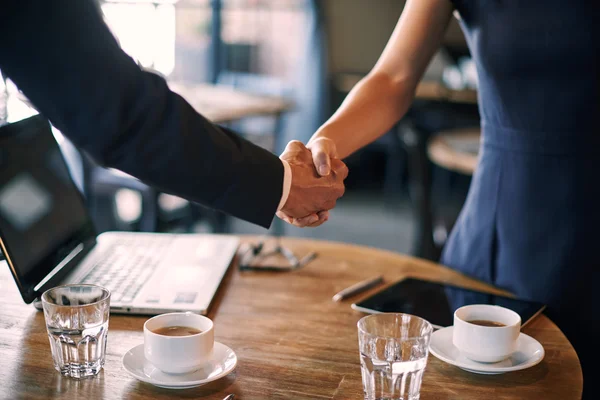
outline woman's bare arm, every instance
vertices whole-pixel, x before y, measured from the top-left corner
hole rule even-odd
[[[337,149],[337,156],[344,158],[383,135],[405,114],[413,100],[416,87],[434,54],[440,46],[453,12],[453,6],[449,0],[408,0],[393,33],[378,61],[370,73],[354,87],[334,115],[314,134],[308,144],[314,143],[319,138],[331,139]]]

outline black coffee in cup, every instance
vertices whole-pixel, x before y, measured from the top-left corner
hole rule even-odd
[[[468,322],[475,325],[490,327],[502,327],[507,326],[504,324],[499,322],[488,320],[470,320],[466,322]]]
[[[203,332],[198,329],[190,327],[182,326],[166,326],[168,327],[163,327],[152,330],[153,333],[166,336],[188,336],[198,334]]]

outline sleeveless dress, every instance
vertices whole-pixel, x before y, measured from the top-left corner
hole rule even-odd
[[[589,364],[593,356],[589,344],[600,338],[600,151],[600,0],[454,0],[473,59],[477,65],[482,137],[479,165],[472,179],[466,202],[442,252],[441,262],[468,275],[507,289],[519,297],[543,302],[548,305],[547,314],[562,330],[576,349],[583,366],[586,398],[591,385]]]

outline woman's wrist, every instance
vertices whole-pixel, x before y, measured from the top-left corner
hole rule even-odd
[[[333,130],[331,126],[331,125],[327,124],[327,123],[318,128],[318,129],[312,136],[309,140],[307,144],[307,148],[309,144],[313,143],[317,140],[322,139],[327,139],[331,140],[335,142],[333,138]]]

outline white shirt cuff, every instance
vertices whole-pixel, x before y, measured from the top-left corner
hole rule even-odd
[[[284,174],[283,185],[282,196],[280,202],[278,206],[277,211],[281,210],[285,204],[288,198],[290,192],[292,180],[292,173],[291,168],[287,162],[283,160],[281,160],[284,167]]]

